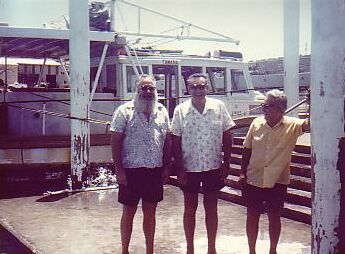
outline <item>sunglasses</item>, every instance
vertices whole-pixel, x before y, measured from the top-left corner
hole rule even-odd
[[[262,103],[261,106],[264,110],[267,110],[271,108],[277,106],[274,104],[268,104]]]
[[[199,85],[192,85],[191,84],[190,89],[195,90],[204,90],[208,87],[205,85],[197,84]]]
[[[150,86],[142,86],[139,88],[143,91],[148,91],[152,92],[156,90],[156,87]]]

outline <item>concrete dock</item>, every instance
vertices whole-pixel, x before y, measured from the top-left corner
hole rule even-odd
[[[6,199],[0,200],[0,224],[35,253],[50,254],[101,254],[120,253],[120,234],[119,223],[121,215],[121,206],[117,201],[117,189],[107,190],[82,192],[68,195],[64,194],[49,196],[34,196]],[[181,191],[176,187],[168,185],[165,187],[164,200],[158,205],[155,244],[155,253],[178,254],[185,253],[186,247],[182,223],[183,205],[183,196]],[[246,211],[245,207],[219,200],[219,222],[217,242],[218,254],[243,254],[248,253],[245,225]],[[279,254],[305,254],[310,253],[311,229],[309,225],[282,218],[282,232],[278,250]],[[195,239],[196,253],[205,254],[207,249],[207,242],[202,203],[202,194],[200,194],[200,202],[197,214],[197,222]],[[145,254],[144,236],[142,230],[142,214],[140,206],[135,219],[130,251],[134,254]],[[262,215],[257,245],[257,254],[267,254],[269,248],[267,215]],[[9,253],[0,249],[0,253]]]

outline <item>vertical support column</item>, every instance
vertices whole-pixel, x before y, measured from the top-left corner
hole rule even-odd
[[[341,0],[328,1],[320,0],[313,0],[312,5],[312,15],[311,88],[311,126],[313,147],[312,151],[313,173],[312,218],[312,254],[336,254],[345,253],[344,239],[345,235],[345,162],[344,120],[345,116],[344,100],[345,90],[345,32],[344,28],[345,12],[345,2]]]
[[[115,32],[115,8],[116,0],[111,0],[111,12],[110,10],[111,17],[110,30],[113,32]]]
[[[284,91],[287,97],[288,101],[288,108],[296,104],[299,100],[299,80],[298,76],[299,68],[299,7],[299,0],[284,0]],[[298,115],[298,109],[290,114],[297,117]]]
[[[67,79],[68,83],[68,86],[70,82],[70,78],[67,70],[65,65],[62,61],[61,57],[59,57],[59,61],[64,73],[64,75]]]
[[[8,88],[8,67],[7,58],[7,54],[5,54],[5,76],[4,93],[6,93]],[[6,98],[6,96],[3,97]]]
[[[40,87],[43,77],[44,70],[46,65],[46,61],[47,59],[45,56],[44,59],[43,64],[41,68],[39,77],[38,82],[38,87]]]
[[[90,75],[90,64],[89,31],[88,4],[88,0],[70,0],[69,3],[70,29],[69,39],[70,62],[70,89],[71,111],[71,116],[84,119],[89,118]],[[87,177],[89,168],[90,133],[90,124],[86,121],[71,119],[71,165],[72,187],[74,189],[82,188],[82,182]]]

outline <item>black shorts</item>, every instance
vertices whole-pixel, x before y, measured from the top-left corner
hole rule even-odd
[[[186,192],[198,193],[200,191],[204,192],[202,193],[209,192],[217,191],[219,190],[225,186],[224,181],[220,176],[220,170],[218,169],[213,169],[215,170],[211,170],[202,172],[187,172],[187,181],[186,185],[180,185],[181,190],[185,191]]]
[[[267,209],[268,212],[277,212],[281,211],[284,206],[284,203],[287,191],[287,185],[279,184],[275,184],[273,188],[260,188],[249,184],[245,184],[242,193],[247,206],[249,209],[253,209],[261,213]]]
[[[140,199],[147,202],[156,203],[163,200],[163,193],[162,172],[162,168],[131,168],[129,169],[124,169],[127,179],[127,185],[119,185],[118,201],[124,205],[130,206],[134,206],[138,205]]]

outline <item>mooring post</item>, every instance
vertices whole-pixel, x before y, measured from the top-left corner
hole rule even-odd
[[[299,71],[299,20],[300,6],[299,0],[284,0],[284,91],[287,97],[288,101],[288,107],[295,105],[299,100],[299,79],[298,75]],[[298,109],[288,114],[298,117]]]
[[[345,155],[344,126],[345,110],[344,106],[345,84],[345,31],[344,27],[345,13],[345,2],[341,0],[326,1],[322,0],[315,0],[311,2],[312,20],[311,69],[311,120],[313,177],[312,206],[312,254],[338,254],[345,253],[344,239],[345,235],[345,201],[344,197],[345,191],[345,172],[344,165]]]
[[[71,116],[83,119],[89,118],[90,74],[90,54],[88,4],[88,0],[69,0],[69,6],[70,28],[69,34],[70,70],[70,84]],[[89,168],[90,136],[90,126],[87,121],[81,120],[71,119],[71,168],[72,188],[77,189],[82,187],[82,182],[87,180]]]

